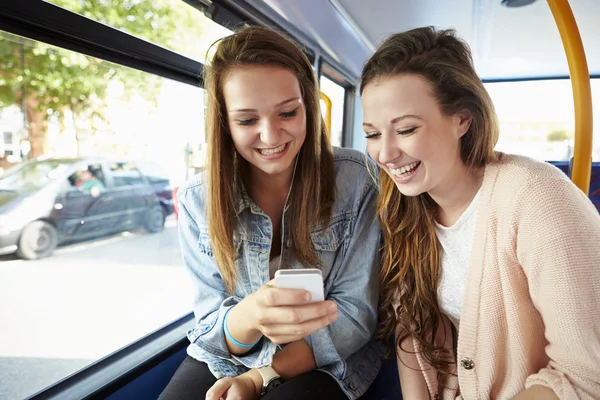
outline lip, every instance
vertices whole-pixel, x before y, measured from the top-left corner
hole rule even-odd
[[[422,167],[422,162],[418,162],[420,163],[410,176],[402,178],[391,173],[391,168],[388,167],[389,174],[396,183],[402,184],[406,184],[410,182],[413,179],[420,169],[421,165]],[[400,166],[398,169],[404,166],[414,163],[414,160],[413,162]]]
[[[408,166],[412,164],[418,162],[422,162],[418,160],[413,160],[411,161],[401,165],[397,165],[385,164],[386,167],[390,170],[395,169],[399,169],[403,167]]]
[[[291,142],[287,142],[283,151],[273,154],[269,155],[265,155],[260,152],[261,149],[255,149],[256,154],[262,158],[266,160],[276,160],[281,158],[285,156],[289,150]]]

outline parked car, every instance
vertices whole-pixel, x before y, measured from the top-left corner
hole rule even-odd
[[[168,174],[166,170],[153,161],[144,160],[136,161],[136,165],[140,171],[146,178],[153,188],[158,197],[166,216],[174,214],[175,210],[175,206],[173,192],[173,188]]]
[[[173,213],[172,190],[168,179],[153,179],[145,175],[134,161],[104,158],[90,157],[65,159],[51,158],[31,160],[13,167],[0,176],[0,254],[9,254],[15,252],[22,259],[38,259],[50,255],[57,246],[63,243],[98,237],[143,227],[150,232],[158,232],[163,229],[166,216]]]

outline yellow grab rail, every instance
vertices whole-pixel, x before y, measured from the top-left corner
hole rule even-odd
[[[320,94],[321,98],[324,102],[326,107],[326,114],[324,117],[325,122],[327,129],[329,135],[331,131],[332,111],[332,102],[331,100],[325,93],[321,92]]]
[[[587,195],[589,191],[591,173],[592,155],[593,129],[592,101],[589,71],[583,46],[579,31],[568,0],[547,0],[557,25],[565,51],[569,68],[573,91],[575,118],[575,138],[573,160],[571,171],[571,180]]]

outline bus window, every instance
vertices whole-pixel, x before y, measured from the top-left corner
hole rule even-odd
[[[330,134],[331,144],[335,146],[342,147],[342,142],[344,113],[345,89],[341,86],[324,76],[321,76],[320,80],[321,90],[332,101],[331,125]],[[323,100],[321,100],[321,106],[323,115],[325,116],[325,105]]]
[[[230,30],[216,23],[187,4],[183,1],[161,0],[141,0],[133,1],[127,0],[103,1],[45,0],[46,1],[143,39],[175,51],[201,62],[205,60],[206,54],[213,42],[230,34]],[[172,35],[175,31],[179,31],[179,35]]]
[[[193,299],[187,290],[189,280],[181,260],[172,197],[172,187],[185,181],[188,166],[184,156],[187,144],[204,142],[203,118],[204,89],[0,31],[0,69],[10,91],[0,91],[0,131],[19,132],[18,140],[30,141],[30,151],[18,165],[41,164],[38,175],[22,175],[17,182],[10,181],[9,171],[0,181],[9,195],[3,201],[14,201],[14,207],[4,208],[0,220],[0,313],[3,328],[0,343],[0,372],[13,376],[0,391],[9,398],[25,398],[88,365],[189,313]],[[86,196],[52,182],[68,182],[69,177],[89,166],[97,179],[105,178],[101,196]],[[145,168],[136,168],[135,160],[151,160],[165,172],[160,177]],[[29,235],[37,247],[24,251],[20,238]],[[2,166],[8,169],[11,159],[4,157]]]
[[[523,155],[545,161],[568,161],[573,153],[574,123],[574,112],[572,88],[570,80],[541,80],[533,81],[486,83],[485,85],[494,103],[498,115],[500,126],[500,134],[496,150]],[[593,161],[600,161],[600,125],[594,124],[594,136]],[[592,98],[600,98],[600,79],[591,79]],[[595,121],[600,119],[600,107],[596,101],[593,112]]]

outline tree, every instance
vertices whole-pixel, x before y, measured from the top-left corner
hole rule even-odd
[[[547,135],[547,141],[550,142],[563,142],[563,141],[571,139],[573,137],[572,133],[566,130],[554,130]]]
[[[118,82],[123,86],[123,96],[138,95],[153,103],[160,89],[162,78],[120,66],[98,59],[5,33],[0,36],[0,109],[12,105],[18,105],[27,116],[31,156],[37,156],[45,153],[47,145],[47,126],[49,117],[55,117],[64,124],[65,114],[88,121],[93,132],[92,120],[104,119],[102,111],[106,92],[111,82]],[[180,51],[191,45],[191,40],[201,37],[203,27],[197,21],[198,11],[183,3],[174,5],[175,0],[49,0],[54,4],[165,47]]]

